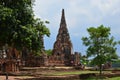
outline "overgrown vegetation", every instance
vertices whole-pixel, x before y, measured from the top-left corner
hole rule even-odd
[[[50,49],[46,50],[45,51],[48,56],[52,55],[52,50]]]
[[[8,45],[16,48],[20,50],[24,47],[26,47],[28,49],[36,51],[40,51],[41,49],[42,47],[43,49],[42,40],[43,36],[45,35],[49,36],[50,34],[49,30],[46,26],[45,24],[49,22],[45,22],[40,19],[35,19],[34,16],[35,18],[33,11],[32,6],[33,8],[34,0],[1,0],[0,3],[0,36],[1,34],[0,39],[0,47],[4,46],[5,44],[9,44]]]

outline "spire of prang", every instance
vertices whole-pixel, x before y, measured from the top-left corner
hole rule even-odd
[[[65,24],[66,25],[65,15],[64,10],[63,8],[62,11],[61,21],[60,25]]]

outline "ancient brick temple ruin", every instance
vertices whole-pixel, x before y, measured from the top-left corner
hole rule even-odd
[[[80,57],[79,53],[76,52],[74,55],[73,48],[70,38],[69,33],[68,31],[66,22],[65,17],[64,9],[63,8],[62,13],[60,25],[59,32],[58,30],[58,35],[57,35],[55,43],[54,42],[53,52],[52,56],[49,57],[49,63],[56,65],[73,65],[74,63],[74,65],[79,63],[80,59]]]
[[[66,66],[74,65],[78,65],[80,62],[80,54],[77,52],[74,53],[73,51],[73,47],[70,39],[69,33],[67,27],[66,21],[65,18],[64,10],[63,8],[62,13],[61,19],[60,26],[57,37],[56,36],[56,40],[54,44],[52,54],[51,56],[47,56],[44,50],[44,46],[43,47],[41,56],[35,56],[31,54],[28,55],[26,51],[26,50],[23,49],[22,61],[24,62],[25,66],[47,66],[51,65],[62,66],[68,65]],[[41,39],[43,46],[44,44],[43,40],[42,41]],[[41,38],[42,39],[43,39],[43,37]]]
[[[0,72],[14,72],[19,71],[20,67],[23,66],[30,66],[32,67],[39,66],[37,67],[42,66],[49,66],[53,65],[58,66],[69,66],[78,65],[80,62],[80,53],[76,52],[73,52],[73,48],[72,43],[70,39],[70,36],[68,31],[66,22],[65,17],[64,10],[63,8],[62,13],[61,19],[60,26],[57,37],[56,36],[56,40],[53,47],[52,55],[50,56],[47,55],[44,50],[44,45],[43,43],[45,42],[42,42],[43,46],[42,52],[41,56],[36,56],[25,48],[23,46],[23,49],[20,55],[20,52],[16,50],[17,49],[13,47],[9,47],[4,49],[0,49]],[[43,36],[41,36],[41,41],[43,41]]]
[[[42,40],[40,40],[42,45],[41,51],[39,56],[34,54],[33,52],[26,50],[28,49],[24,47],[22,51],[21,59],[22,65],[22,66],[33,67],[46,66],[48,65],[48,57],[46,53],[45,54],[44,43],[43,37],[42,35],[40,39]]]
[[[0,72],[15,72],[19,71],[20,63],[20,59],[19,55],[20,55],[18,51],[17,52],[16,48],[10,47],[6,48],[4,48],[0,50]]]

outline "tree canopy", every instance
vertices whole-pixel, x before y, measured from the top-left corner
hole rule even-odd
[[[93,56],[94,57],[92,61],[92,63],[99,66],[100,67],[100,71],[101,69],[102,64],[103,64],[107,62],[107,61],[111,61],[112,59],[116,59],[117,57],[116,50],[116,46],[117,42],[115,40],[114,42],[114,37],[109,35],[111,34],[110,32],[110,28],[108,27],[106,27],[102,25],[98,26],[97,28],[93,27],[88,28],[87,30],[89,34],[89,37],[84,37],[82,38],[83,42],[84,45],[88,47],[87,50],[87,56],[89,57]],[[101,74],[101,71],[100,72]]]
[[[16,48],[21,50],[23,46],[24,47],[27,47],[29,49],[35,50],[37,51],[38,49],[39,51],[42,46],[41,44],[42,42],[40,38],[45,35],[49,36],[50,34],[49,29],[46,27],[45,22],[40,19],[36,19],[35,20],[33,11],[32,7],[34,3],[34,0],[1,0],[0,3],[0,35],[1,33],[0,40],[0,45],[3,46],[3,45],[8,44],[9,46],[13,46],[16,47]]]

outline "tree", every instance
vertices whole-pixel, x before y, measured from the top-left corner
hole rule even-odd
[[[46,52],[48,56],[52,55],[52,50],[50,49],[44,51]]]
[[[80,57],[81,60],[80,61],[82,64],[86,66],[87,64],[88,66],[88,60],[86,55],[84,55]]]
[[[114,58],[117,58],[116,50],[116,46],[117,42],[115,40],[114,42],[114,37],[112,36],[111,38],[110,33],[110,29],[109,27],[105,27],[102,25],[98,26],[100,27],[94,28],[96,27],[91,27],[87,29],[88,33],[89,33],[89,37],[84,37],[82,38],[83,42],[84,45],[88,47],[87,50],[87,56],[89,57],[93,56],[94,57],[92,61],[92,63],[99,66],[100,70],[100,76],[102,72],[102,64],[107,63],[105,62],[109,61]]]
[[[20,50],[24,47],[37,51],[41,49],[42,45],[41,36],[47,35],[48,37],[50,34],[49,29],[45,26],[45,22],[43,22],[43,21],[39,19],[39,20],[34,18],[34,14],[32,8],[34,1],[35,0],[1,0],[0,3],[0,35],[1,33],[0,40],[0,46],[2,46],[6,44],[6,43],[10,46],[14,47]]]

